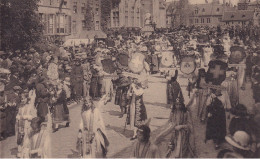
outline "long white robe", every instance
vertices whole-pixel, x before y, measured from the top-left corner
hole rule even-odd
[[[98,153],[102,152],[101,145],[106,148],[106,144],[103,135],[107,137],[105,129],[105,125],[103,121],[103,119],[100,112],[98,108],[93,109],[95,110],[90,109],[82,113],[82,119],[80,123],[79,128],[83,133],[82,132],[83,143],[82,148],[83,146],[83,157],[86,158],[94,158],[96,157],[96,153]],[[86,135],[84,135],[87,130],[92,130],[94,134],[94,138],[92,143],[91,145],[91,149],[89,154],[87,154],[86,149],[87,148],[86,141]]]

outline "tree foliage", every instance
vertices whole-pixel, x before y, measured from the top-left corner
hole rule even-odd
[[[94,30],[94,15],[92,6],[89,4],[89,1],[86,6],[86,10],[85,15],[86,26],[87,30]]]
[[[1,23],[1,50],[5,50],[26,49],[33,46],[35,43],[40,41],[42,37],[43,33],[42,31],[43,29],[43,25],[41,24],[39,16],[37,12],[38,8],[38,4],[39,0],[2,0],[0,1]]]
[[[101,7],[101,29],[105,32],[107,32],[110,25],[110,21],[111,5],[111,0],[102,0]]]

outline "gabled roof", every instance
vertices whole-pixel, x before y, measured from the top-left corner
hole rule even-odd
[[[223,11],[223,6],[222,4],[218,4],[208,3],[206,4],[200,4],[192,5],[193,11],[194,13],[196,9],[197,11],[198,9],[198,14],[193,14],[196,16],[211,15],[222,15]]]
[[[222,20],[223,21],[247,21],[253,19],[254,13],[254,11],[250,10],[238,10],[236,11],[228,11],[224,12],[224,14]]]

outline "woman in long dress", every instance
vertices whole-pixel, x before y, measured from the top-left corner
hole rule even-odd
[[[51,156],[51,140],[50,136],[52,128],[51,123],[51,118],[50,111],[47,116],[48,120],[47,122],[43,122],[43,119],[39,117],[37,117],[33,118],[31,124],[30,124],[32,131],[30,132],[28,140],[25,140],[24,142],[25,144],[24,149],[25,153],[24,157],[27,158],[50,158]]]
[[[189,108],[185,107],[182,95],[179,91],[177,99],[176,97],[176,102],[173,106],[171,114],[168,122],[159,130],[159,134],[156,136],[154,141],[155,145],[159,145],[160,150],[164,157],[169,158],[183,158],[196,157],[195,148],[195,143],[193,127],[191,116],[191,112],[190,112]]]
[[[18,152],[17,157],[21,157],[22,158],[26,157],[26,148],[28,145],[29,144],[24,141],[29,140],[29,136],[32,130],[30,125],[33,118],[37,116],[37,110],[36,110],[34,105],[36,96],[35,91],[36,90],[31,90],[29,93],[25,91],[22,95],[22,98],[19,110],[18,109],[18,113],[16,117],[16,129],[18,130],[16,136],[17,136]]]
[[[144,124],[147,118],[147,115],[146,108],[143,101],[144,88],[141,83],[135,82],[133,82],[130,86],[129,93],[128,91],[128,95],[130,98],[131,102],[128,109],[127,120],[127,124],[129,124],[131,129],[135,130],[134,131],[134,136],[130,139],[132,140],[137,138],[137,127]]]
[[[81,115],[82,119],[80,123],[78,136],[77,147],[78,150],[80,154],[83,158],[103,158],[106,156],[107,150],[108,145],[109,147],[109,142],[107,138],[104,122],[98,107],[96,107],[93,103],[92,99],[85,97]],[[103,96],[101,100],[98,103],[98,105],[104,105],[105,99],[106,96]]]
[[[202,86],[207,83],[205,81],[205,76],[206,74],[205,69],[199,69],[199,73],[198,78],[195,84],[196,88],[196,89],[187,106],[188,107],[194,103],[194,99],[196,102],[196,107],[198,111],[197,110],[197,115],[202,123],[203,122],[204,122],[206,118],[206,104],[207,96],[209,93],[208,88]]]

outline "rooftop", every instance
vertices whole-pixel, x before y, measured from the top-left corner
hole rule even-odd
[[[225,21],[247,21],[252,19],[254,15],[254,11],[250,10],[239,10],[237,11],[228,11],[224,12],[224,14],[222,20]]]

